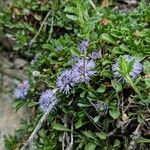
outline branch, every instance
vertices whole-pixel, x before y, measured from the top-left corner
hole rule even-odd
[[[51,38],[53,30],[54,20],[54,12],[52,10],[52,18],[50,31],[49,36],[47,42],[49,42]]]
[[[73,150],[73,121],[71,124],[71,139],[70,143],[66,149],[67,150]]]
[[[49,10],[42,23],[41,24],[41,25],[37,33],[34,37],[29,44],[29,49],[28,49],[29,51],[32,45],[35,41],[42,29],[45,24],[46,21],[50,14],[51,10]]]
[[[140,137],[142,133],[140,129],[143,124],[141,122],[137,127],[136,129],[131,136],[132,137],[132,141],[131,139],[128,149],[129,150],[135,150],[136,148],[136,140]]]
[[[26,142],[25,142],[20,150],[24,150],[27,146],[33,142],[33,140],[35,137],[40,128],[42,127],[43,123],[44,122],[51,111],[55,106],[58,102],[58,100],[56,100],[50,104],[48,108],[39,121],[34,130]],[[53,92],[55,93],[57,90],[58,89],[54,89]]]

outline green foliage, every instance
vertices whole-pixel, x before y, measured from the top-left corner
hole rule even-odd
[[[110,8],[102,8],[98,5],[99,1],[83,0],[53,0],[49,1],[15,0],[8,8],[3,10],[0,14],[0,24],[2,24],[1,30],[8,36],[13,37],[16,41],[12,51],[22,55],[36,57],[38,58],[31,66],[28,72],[31,88],[26,100],[16,100],[14,106],[16,111],[23,106],[33,109],[35,113],[29,122],[23,122],[22,127],[16,132],[15,136],[6,137],[5,142],[8,150],[21,147],[22,142],[29,137],[39,120],[42,114],[40,110],[38,101],[41,92],[48,88],[52,89],[56,87],[56,80],[63,70],[70,68],[73,63],[72,57],[83,57],[78,48],[78,43],[85,39],[89,40],[89,46],[87,50],[87,56],[96,49],[102,50],[102,58],[97,59],[96,64],[96,74],[88,84],[79,84],[71,89],[71,94],[56,93],[60,100],[55,111],[50,114],[40,130],[34,142],[38,150],[57,150],[62,148],[63,142],[67,145],[67,138],[71,139],[71,134],[73,134],[73,149],[97,150],[95,149],[111,150],[127,149],[131,140],[130,136],[136,130],[137,124],[143,122],[143,131],[141,136],[137,141],[139,147],[144,143],[144,147],[148,147],[149,141],[144,133],[148,128],[148,110],[150,96],[149,92],[150,88],[150,65],[149,60],[150,50],[150,41],[149,37],[150,33],[149,25],[150,21],[150,7],[143,2],[140,3],[138,8],[128,13],[123,13],[115,11]],[[136,80],[132,80],[129,75],[130,72],[133,68],[133,62],[129,63],[121,57],[126,54],[130,55],[134,57],[138,57],[143,65],[143,72]],[[119,73],[128,81],[123,83],[113,76],[111,66],[119,56],[120,60]],[[95,104],[100,101],[108,105],[108,111],[104,116],[105,107],[101,107],[97,111]],[[50,13],[41,30],[39,29],[49,10]],[[33,76],[34,71],[40,71],[40,76]],[[34,42],[30,45],[31,40],[37,35],[38,35]],[[117,126],[122,123],[121,127]],[[93,8],[93,3],[96,7]],[[128,117],[124,118],[125,114]]]

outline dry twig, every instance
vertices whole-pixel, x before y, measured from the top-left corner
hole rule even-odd
[[[47,117],[51,111],[55,106],[58,102],[58,100],[56,100],[50,104],[48,108],[39,121],[32,133],[26,142],[25,142],[20,150],[24,150],[28,145],[32,145],[31,142],[32,144],[33,140],[35,137],[37,133],[42,126]],[[54,89],[53,92],[56,93],[57,89]]]
[[[51,10],[49,10],[42,23],[41,24],[41,25],[37,33],[34,37],[29,44],[29,49],[28,49],[29,51],[32,45],[35,41],[42,29],[45,24],[45,23],[51,12]]]
[[[136,140],[140,137],[142,132],[140,131],[142,130],[140,130],[143,124],[141,122],[137,127],[136,129],[131,136],[132,140],[131,140],[129,145],[128,150],[135,150],[136,148]]]

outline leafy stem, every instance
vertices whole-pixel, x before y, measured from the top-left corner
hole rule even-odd
[[[126,80],[134,90],[138,95],[141,100],[143,100],[143,97],[139,90],[134,84],[132,80],[129,75],[126,75],[125,79],[126,77]]]

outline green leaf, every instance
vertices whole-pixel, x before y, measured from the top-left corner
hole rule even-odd
[[[87,121],[83,121],[81,118],[79,119],[78,120],[75,124],[75,129],[77,129],[81,127],[87,123]]]
[[[88,138],[93,139],[97,141],[97,140],[94,135],[91,131],[84,131],[83,134]]]
[[[115,79],[116,80],[111,80],[111,84],[116,91],[117,92],[123,91],[122,90],[122,86],[120,82],[119,82]]]
[[[78,56],[80,56],[81,53],[80,52],[77,48],[71,48],[69,49],[72,54]]]
[[[117,119],[119,118],[120,114],[119,110],[118,109],[114,110],[116,109],[110,109],[109,112],[112,118]]]
[[[97,92],[102,93],[104,93],[106,89],[105,85],[101,85],[97,90]]]
[[[76,21],[77,21],[78,17],[74,15],[66,14],[66,17],[71,20]]]
[[[20,100],[16,100],[14,104],[13,103],[14,110],[15,112],[25,104],[25,101]]]
[[[53,129],[60,131],[72,131],[66,127],[65,127],[61,124],[55,123],[52,125]]]
[[[32,107],[39,104],[39,102],[32,101],[28,103],[28,107]]]
[[[86,104],[78,103],[77,105],[80,107],[90,107],[92,105]]]
[[[116,41],[112,38],[112,36],[106,33],[103,33],[101,36],[103,40],[107,41],[109,43],[116,45]]]
[[[116,148],[120,146],[120,141],[116,139],[114,143],[113,148]]]
[[[95,150],[97,145],[95,143],[89,142],[91,143],[86,144],[84,148],[84,150]]]
[[[101,140],[105,140],[107,138],[107,134],[103,132],[97,132],[96,134]]]
[[[98,116],[94,117],[94,121],[96,124],[99,120],[100,118],[99,114]]]
[[[150,89],[150,78],[145,78],[145,83],[148,89],[149,87]]]
[[[52,49],[52,45],[50,44],[46,44],[48,43],[42,45],[43,50],[44,49],[52,50],[50,49]]]
[[[150,139],[146,139],[146,138],[141,137],[139,138],[138,138],[136,142],[139,143],[149,143],[150,145]]]
[[[84,98],[86,93],[84,90],[80,95],[81,98]]]
[[[39,15],[35,14],[34,17],[34,18],[39,21],[43,18]]]
[[[94,92],[90,92],[90,90],[88,93],[91,98],[96,98],[96,96]]]

